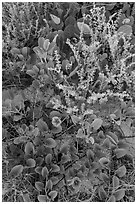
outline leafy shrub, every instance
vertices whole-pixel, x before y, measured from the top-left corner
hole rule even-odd
[[[135,102],[135,47],[135,31],[134,24],[135,10],[134,3],[86,3],[66,2],[32,3],[14,2],[16,3],[3,3],[3,122],[3,169],[6,170],[3,175],[3,184],[4,188],[3,201],[37,202],[66,201],[96,201],[109,202],[122,201],[134,201],[134,153],[132,149],[135,132],[135,118],[134,114]]]

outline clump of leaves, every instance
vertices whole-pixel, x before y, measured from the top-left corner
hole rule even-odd
[[[5,172],[3,177],[4,188],[3,201],[35,202],[86,201],[115,202],[120,201],[124,202],[134,200],[134,154],[129,141],[133,143],[135,122],[134,113],[134,92],[135,88],[134,71],[135,60],[134,47],[134,3],[94,3],[82,2],[78,3],[72,2],[50,2],[46,3],[3,3],[3,88],[3,164]]]

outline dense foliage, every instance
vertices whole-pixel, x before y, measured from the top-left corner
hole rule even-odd
[[[113,202],[118,201],[129,202],[134,201],[134,152],[135,118],[134,113],[135,97],[135,3],[120,3],[65,2],[33,3],[15,2],[2,4],[2,35],[3,39],[2,50],[2,77],[3,86],[2,97],[3,105],[2,118],[3,126],[2,130],[3,150],[3,201],[16,202],[74,202],[86,201],[91,202]]]

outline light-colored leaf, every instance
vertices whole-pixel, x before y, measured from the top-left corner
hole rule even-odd
[[[126,169],[125,165],[124,165],[120,167],[115,171],[117,172],[115,172],[117,176],[121,178],[121,177],[125,176],[127,170]]]
[[[46,52],[48,51],[50,44],[49,38],[48,40],[47,38],[44,42],[43,47]]]
[[[38,191],[42,191],[44,188],[44,184],[41,182],[35,182],[35,186]]]
[[[126,122],[122,122],[120,126],[120,128],[121,128],[123,132],[126,137],[131,136],[132,136],[132,131],[130,127],[128,126]]]
[[[91,30],[89,26],[83,22],[77,22],[77,25],[80,31],[81,32],[85,34],[91,34]]]
[[[30,197],[28,193],[23,193],[22,195],[24,203],[25,202],[31,202],[31,201]]]
[[[13,167],[10,172],[9,176],[12,177],[16,177],[20,175],[23,171],[23,165],[17,165]]]
[[[119,186],[119,178],[117,176],[113,176],[112,182],[113,184],[113,188],[118,188]]]
[[[48,180],[45,187],[45,190],[48,190],[46,189],[52,190],[53,186],[53,184],[51,180]]]
[[[93,130],[97,130],[102,126],[103,120],[101,118],[97,118],[92,122],[91,126],[95,129]]]
[[[111,195],[109,199],[108,198],[107,202],[116,202],[116,199],[114,195]]]
[[[57,144],[55,140],[52,138],[48,138],[45,140],[45,144],[46,146],[51,148],[55,148]]]
[[[103,157],[99,159],[99,163],[103,166],[105,166],[109,164],[110,162],[110,160],[108,158],[104,157]]]
[[[53,172],[59,172],[60,171],[60,167],[58,165],[54,164],[51,165],[52,171]]]
[[[27,155],[31,153],[32,151],[34,154],[34,146],[32,142],[27,142],[25,146],[25,152]]]
[[[82,128],[80,128],[77,133],[76,137],[79,138],[84,138],[85,136],[85,134]]]
[[[71,118],[73,123],[76,124],[80,122],[80,118],[78,116],[74,115],[72,115]]]
[[[34,159],[30,158],[26,161],[27,166],[32,168],[36,166],[36,161]]]
[[[119,149],[115,149],[115,151],[114,151],[118,159],[124,156],[128,153],[128,150],[127,149],[117,148]]]
[[[18,121],[22,119],[22,115],[14,115],[13,118],[14,121]]]
[[[52,14],[50,14],[51,19],[52,19],[55,24],[60,24],[60,18],[59,18],[56,16]]]
[[[42,172],[41,173],[44,179],[45,178],[48,176],[49,172],[46,166],[42,168]]]
[[[116,199],[116,201],[120,201],[125,195],[125,189],[122,189],[115,191],[114,195]]]
[[[49,194],[49,195],[51,198],[51,200],[54,200],[56,197],[58,193],[56,192],[58,191],[51,191]]]
[[[108,137],[113,144],[117,145],[118,141],[118,138],[116,134],[112,132],[108,132],[106,136]]]
[[[45,161],[48,165],[49,164],[51,163],[52,159],[52,154],[48,154],[47,156],[46,154]]]
[[[127,36],[132,34],[132,26],[128,25],[124,25],[120,26],[120,27],[117,32],[120,33],[122,33]]]
[[[43,132],[48,130],[49,129],[47,123],[41,119],[39,119],[36,124],[40,131]]]
[[[45,48],[43,47],[44,45],[45,40],[44,37],[39,37],[38,42],[38,46],[41,48]]]
[[[45,195],[38,195],[38,197],[37,197],[39,202],[47,202],[47,196]]]

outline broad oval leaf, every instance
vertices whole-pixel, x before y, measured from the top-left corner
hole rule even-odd
[[[53,186],[53,184],[51,180],[48,180],[46,184],[46,186],[45,191],[47,189],[52,190]]]
[[[51,200],[54,200],[56,197],[58,193],[56,192],[58,191],[51,191],[48,195],[50,196]]]
[[[61,163],[64,163],[62,164],[66,163],[71,160],[69,155],[63,155],[61,158]]]
[[[13,118],[14,121],[18,121],[22,119],[22,115],[14,115]]]
[[[82,22],[77,22],[77,25],[80,31],[81,32],[85,34],[91,34],[91,30],[89,26],[86,24]]]
[[[114,195],[116,199],[116,201],[120,201],[125,195],[125,189],[122,189],[115,191]]]
[[[112,143],[114,143],[116,145],[118,142],[118,138],[116,134],[112,132],[108,132],[107,134],[107,138],[108,136]]]
[[[117,145],[118,147],[118,148],[122,149],[120,148],[124,149],[128,149],[129,148],[129,144],[126,142],[124,141],[126,140],[120,140]]]
[[[28,51],[29,51],[28,47],[23,47],[21,51],[24,57],[27,57],[28,55]]]
[[[38,191],[43,191],[44,187],[44,184],[41,182],[35,182],[35,186]]]
[[[86,153],[89,160],[92,159],[90,160],[94,160],[94,152],[90,149],[88,149]]]
[[[98,193],[101,200],[104,200],[107,196],[106,192],[105,191],[103,186],[100,186],[98,189]]]
[[[24,150],[27,155],[32,153],[33,152],[34,154],[34,146],[32,142],[27,142],[27,144],[25,146],[25,150]]]
[[[103,173],[100,173],[100,176],[102,180],[106,183],[108,183],[110,179],[107,174]]]
[[[52,138],[48,138],[45,140],[45,144],[46,146],[51,148],[55,148],[57,144],[55,140]]]
[[[116,171],[117,172],[115,172],[117,176],[121,178],[121,177],[125,176],[126,172],[126,168],[124,164],[123,166],[119,167]]]
[[[45,48],[43,46],[45,41],[44,37],[39,37],[38,42],[38,46],[41,48]]]
[[[119,178],[117,176],[113,176],[112,182],[113,184],[113,188],[118,188],[119,186]]]
[[[31,201],[30,197],[28,193],[23,193],[22,195],[24,203],[25,202],[31,202]]]
[[[44,42],[43,47],[46,52],[47,52],[49,47],[50,43],[49,39],[46,39]]]
[[[20,54],[21,53],[20,49],[16,48],[13,48],[12,47],[11,52],[13,55]]]
[[[60,18],[59,18],[56,16],[52,14],[50,14],[51,19],[52,19],[55,24],[60,24]]]
[[[23,171],[23,165],[17,165],[15,166],[11,169],[11,170],[9,174],[10,177],[16,177],[20,175]]]
[[[109,199],[108,198],[107,202],[116,202],[116,199],[114,195],[111,195]]]
[[[56,116],[61,118],[62,115],[61,114],[59,111],[51,111],[50,114],[50,118],[52,118]]]
[[[32,168],[36,166],[36,161],[34,159],[30,158],[26,161],[27,166]]]
[[[105,166],[109,164],[110,162],[110,160],[108,158],[104,157],[103,157],[99,159],[99,163],[103,166]]]
[[[118,159],[124,156],[128,153],[128,150],[127,149],[119,148],[118,149],[114,149],[116,150],[114,151],[116,155],[116,156]]]
[[[44,179],[45,178],[48,176],[49,172],[46,166],[44,168],[43,166],[41,173]]]
[[[67,154],[68,150],[68,143],[64,144],[63,144],[60,149],[60,153],[62,153]]]
[[[38,197],[37,197],[39,202],[47,202],[47,196],[45,195],[38,195]]]
[[[45,158],[45,162],[48,164],[50,164],[52,160],[52,154],[48,154]]]
[[[48,127],[47,123],[45,122],[41,119],[39,119],[36,124],[39,129],[41,132],[48,131],[49,128]]]
[[[53,129],[51,131],[55,134],[60,133],[62,130],[62,126],[60,125],[57,127],[53,127]]]
[[[76,115],[72,115],[71,118],[73,123],[76,124],[80,122],[79,116],[78,118]]]
[[[122,33],[127,36],[132,34],[132,26],[128,25],[124,25],[120,26],[120,27],[117,32],[120,33]]]
[[[111,147],[111,143],[109,138],[107,138],[103,141],[102,146],[103,147],[107,149],[109,149]]]
[[[84,132],[82,128],[80,128],[77,133],[76,137],[79,138],[84,138],[85,136]]]
[[[97,118],[92,122],[91,126],[95,129],[93,130],[97,130],[102,126],[103,120],[101,118]]]
[[[35,172],[39,174],[41,174],[42,170],[42,168],[43,167],[39,166],[35,168]]]
[[[53,172],[59,172],[60,171],[60,167],[58,165],[54,164],[51,165],[52,171]]]
[[[52,181],[53,185],[56,185],[57,184],[59,180],[58,177],[54,177],[54,176],[49,179]]]

